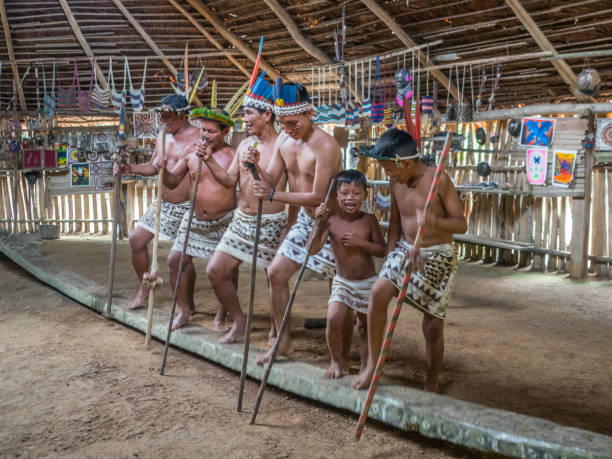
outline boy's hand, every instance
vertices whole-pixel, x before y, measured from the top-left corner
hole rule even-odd
[[[121,175],[125,175],[130,173],[130,164],[121,163],[119,167]],[[117,165],[115,164],[113,168],[114,169],[113,174],[113,175],[117,175]]]
[[[345,232],[341,234],[341,240],[342,244],[346,247],[360,247],[360,244],[362,240],[362,238],[352,233],[348,232]]]
[[[407,266],[405,266],[406,271],[408,268],[412,271],[422,271],[424,268],[425,260],[421,257],[420,252],[420,248],[418,245],[414,245],[410,251],[408,258]]]
[[[325,204],[326,203],[321,203],[317,208],[315,211],[315,219],[319,217],[323,219],[327,218],[329,211],[329,210]]]
[[[268,184],[268,183],[262,180],[256,180],[253,185],[254,195],[258,198],[264,200],[268,200],[272,192],[272,188]]]

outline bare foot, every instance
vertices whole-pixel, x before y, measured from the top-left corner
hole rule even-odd
[[[172,325],[172,330],[175,330],[181,327],[189,322],[191,314],[189,312],[185,314],[181,311],[180,310],[174,319]]]
[[[274,327],[272,328],[271,328],[269,333],[268,336],[268,345],[271,349],[274,345],[276,340],[276,328]]]
[[[136,296],[128,306],[129,310],[135,309],[139,307],[144,306],[144,303],[148,300],[149,292],[149,288],[148,283],[142,282]]]
[[[230,329],[228,329],[230,328],[225,326],[225,314],[220,315],[219,312],[218,312],[214,319],[214,330],[219,333],[223,334],[227,334],[228,333]]]
[[[365,370],[360,373],[358,377],[354,380],[352,385],[353,389],[360,390],[368,389],[370,385],[373,375],[375,369],[370,369],[366,366]]]
[[[234,343],[235,342],[244,335],[245,331],[245,319],[243,316],[242,319],[235,320],[233,325],[229,332],[227,333],[219,339],[219,343],[224,344]]]
[[[324,377],[328,379],[337,379],[342,377],[344,373],[343,368],[342,370],[343,365],[339,362],[332,360],[330,366],[326,372],[325,371]]]
[[[294,352],[295,348],[292,341],[287,342],[283,340],[280,345],[277,353],[277,357],[280,356],[284,356],[288,357]],[[273,348],[270,348],[264,355],[259,357],[255,362],[260,366],[267,362],[271,359]]]
[[[424,391],[435,393],[440,393],[440,391],[438,381],[432,382],[427,381],[424,386]]]

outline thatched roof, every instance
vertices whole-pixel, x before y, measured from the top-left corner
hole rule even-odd
[[[268,1],[200,0],[65,0],[104,74],[108,75],[108,56],[112,56],[116,86],[123,86],[122,56],[128,56],[134,87],[140,87],[145,56],[155,56],[154,51],[116,5],[122,4],[174,67],[180,68],[185,42],[189,43],[190,55],[217,53],[200,59],[206,66],[209,80],[218,79],[220,104],[224,103],[246,79],[244,72],[236,69],[236,63],[250,72],[253,63],[193,6],[204,3],[229,32],[256,51],[260,35],[265,36],[264,59],[277,71],[293,79],[310,82],[311,71],[293,72],[320,62],[298,45]],[[389,0],[375,0],[417,45],[443,40],[429,50],[433,64],[448,64],[448,61],[437,61],[435,56],[458,54],[460,69],[464,61],[543,52],[505,0]],[[67,87],[72,82],[73,57],[80,57],[78,64],[81,88],[88,88],[91,67],[59,0],[4,0],[10,35],[20,76],[35,59],[46,58],[45,70],[49,81],[52,58],[58,62],[56,81]],[[360,0],[281,0],[275,3],[281,6],[314,50],[332,59],[334,52],[333,29],[338,26],[342,7],[346,7],[347,40],[346,60],[390,52],[407,46]],[[612,49],[612,9],[608,0],[522,0],[522,4],[558,53]],[[504,106],[571,99],[569,88],[550,61],[540,56],[503,63],[497,103]],[[171,90],[169,83],[171,72],[161,59],[148,60],[145,103],[150,107]],[[5,37],[3,33],[0,38],[0,59],[3,63],[0,85],[0,101],[3,110],[12,94],[13,77]],[[588,64],[599,71],[605,83],[599,95],[600,100],[611,99],[612,56],[588,58]],[[36,110],[36,85],[32,70],[24,82],[23,88],[28,110]],[[576,75],[584,67],[586,60],[581,57],[566,60]],[[482,66],[476,65],[473,69],[475,91]],[[225,52],[220,52],[202,32],[210,35]],[[179,9],[196,19],[199,31]],[[446,90],[440,86],[440,102],[446,101]],[[191,57],[190,68],[197,67],[199,58]],[[209,97],[207,92],[200,96],[205,103]],[[422,89],[426,82],[422,71]],[[448,75],[448,67],[440,71]],[[493,69],[487,64],[489,75]]]

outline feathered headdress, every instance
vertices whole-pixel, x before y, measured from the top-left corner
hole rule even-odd
[[[303,113],[312,108],[311,100],[305,87],[292,83],[283,83],[281,78],[278,78],[274,87],[273,95],[274,101],[274,111],[277,116],[282,116],[293,115]]]
[[[244,99],[243,106],[265,111],[269,110],[274,111],[273,100],[273,86],[264,79],[266,72],[264,71],[257,79],[251,88],[248,89]]]

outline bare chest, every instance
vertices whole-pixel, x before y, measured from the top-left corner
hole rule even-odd
[[[283,152],[283,157],[289,177],[309,177],[313,180],[315,173],[316,159],[316,154],[308,148],[298,148],[292,147]]]
[[[416,216],[416,209],[423,209],[426,203],[429,192],[429,184],[424,180],[416,187],[413,190],[404,184],[396,183],[391,187],[391,191],[395,197],[400,214],[404,217],[411,217]],[[445,212],[441,201],[440,196],[437,192],[430,204],[430,210],[437,215],[443,215]]]
[[[332,239],[339,241],[343,233],[351,233],[364,239],[369,240],[371,235],[371,228],[364,216],[353,221],[348,221],[336,216],[332,216],[329,220],[329,232]]]

